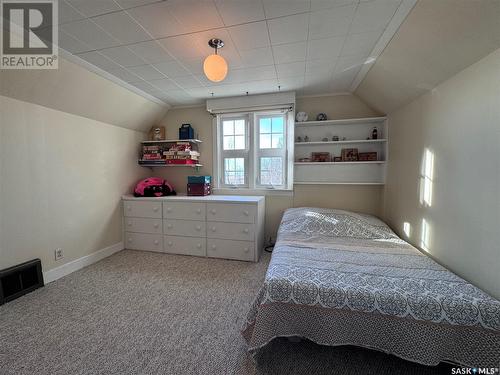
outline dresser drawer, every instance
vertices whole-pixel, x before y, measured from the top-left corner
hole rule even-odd
[[[161,219],[141,218],[129,217],[124,218],[125,226],[125,230],[128,232],[144,233],[155,234],[162,234],[162,224]]]
[[[188,255],[202,256],[206,255],[206,238],[171,236],[164,236],[164,252],[168,253]]]
[[[127,217],[152,218],[162,218],[161,202],[146,201],[124,201],[124,215]]]
[[[161,234],[149,234],[135,233],[125,232],[125,248],[130,249],[143,250],[163,252],[163,243]]]
[[[206,237],[206,225],[205,221],[196,221],[186,220],[172,219],[163,220],[163,233],[166,235],[183,236],[196,237]]]
[[[224,258],[249,261],[254,261],[254,251],[255,247],[254,242],[244,241],[229,240],[217,239],[207,239],[207,257]]]
[[[206,203],[178,202],[174,202],[168,201],[163,203],[163,219],[173,219],[194,220],[205,221],[206,217]]]
[[[207,203],[207,221],[220,221],[242,223],[254,223],[256,215],[256,206],[247,204],[236,204],[214,203]]]
[[[254,241],[255,235],[255,228],[254,224],[229,223],[223,222],[216,222],[212,221],[207,223],[207,237],[209,238],[228,239],[250,241]]]

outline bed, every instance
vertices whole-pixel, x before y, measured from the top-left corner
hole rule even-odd
[[[372,216],[338,210],[314,208],[293,208],[285,212],[278,232],[278,236],[264,282],[249,312],[242,333],[248,343],[250,352],[254,354],[276,337],[302,337],[323,345],[353,345],[379,350],[408,360],[427,365],[436,365],[441,362],[448,362],[474,367],[500,367],[500,302],[443,267],[401,239],[383,222]]]

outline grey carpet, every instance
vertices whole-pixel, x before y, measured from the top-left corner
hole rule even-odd
[[[319,346],[309,342],[291,343],[283,339],[276,340],[257,355],[257,364],[247,355],[244,342],[239,333],[248,308],[263,279],[269,259],[267,253],[259,264],[252,263],[132,251],[122,251],[98,263],[74,273],[28,295],[0,307],[0,375],[39,374],[43,375],[104,374],[306,374],[451,374],[448,366],[433,368],[413,364],[382,353],[351,347],[331,348]]]

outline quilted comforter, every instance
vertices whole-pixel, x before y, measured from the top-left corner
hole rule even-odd
[[[324,345],[353,345],[376,349],[422,364],[435,365],[442,361],[475,367],[500,367],[500,302],[443,267],[401,239],[376,217],[338,210],[311,208],[294,208],[286,211],[281,223],[276,244],[264,283],[248,315],[243,334],[249,345],[249,351],[254,352],[277,337],[303,337]]]

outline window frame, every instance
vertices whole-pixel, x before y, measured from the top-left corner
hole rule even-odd
[[[293,110],[286,110],[268,109],[270,110],[249,111],[234,113],[220,113],[214,116],[213,124],[214,140],[215,147],[213,151],[214,169],[214,190],[224,190],[224,193],[236,191],[243,193],[291,192],[293,189],[293,163],[294,129],[294,114]],[[284,147],[281,149],[259,149],[260,136],[259,131],[259,118],[278,115],[284,117],[284,125],[283,129]],[[246,150],[223,150],[223,121],[227,119],[240,119],[246,117]],[[283,158],[283,185],[264,185],[260,184],[260,157],[268,157],[278,156]],[[224,159],[230,157],[245,157],[245,184],[237,185],[225,184],[224,167]]]

